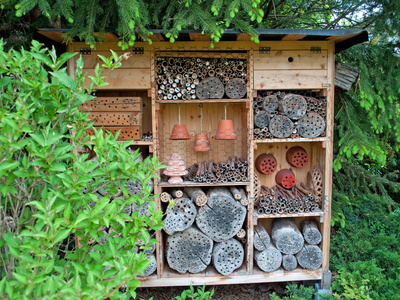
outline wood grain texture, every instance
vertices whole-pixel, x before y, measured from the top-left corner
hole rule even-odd
[[[151,89],[150,69],[116,69],[111,71],[106,71],[101,75],[105,76],[105,80],[109,85],[102,87],[98,87],[99,90],[105,90],[109,89],[120,90]],[[90,78],[87,76],[94,76],[94,69],[84,69],[83,73],[87,75],[84,84],[87,88],[91,82]]]

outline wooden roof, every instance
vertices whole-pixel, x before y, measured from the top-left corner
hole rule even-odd
[[[260,41],[318,41],[331,40],[335,42],[336,53],[346,49],[352,46],[363,42],[368,41],[368,32],[364,30],[354,29],[317,30],[309,29],[256,29]],[[198,30],[182,30],[179,35],[176,41],[211,41],[210,34],[203,34]],[[237,30],[227,29],[224,33],[220,41],[250,41],[250,35]],[[67,29],[51,29],[46,28],[38,30],[38,33],[58,43],[63,43],[63,34],[69,30]],[[160,29],[149,29],[154,33],[149,37],[153,42],[168,41],[168,40]],[[118,34],[114,31],[110,30],[104,34],[103,39],[104,42],[113,42],[118,41]],[[77,37],[75,40],[80,41]]]

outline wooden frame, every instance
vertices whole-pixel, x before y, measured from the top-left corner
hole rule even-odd
[[[247,157],[249,163],[249,181],[245,182],[216,185],[239,185],[247,190],[250,202],[247,211],[246,225],[247,229],[247,244],[245,252],[245,260],[241,268],[229,276],[221,276],[211,266],[201,273],[181,275],[171,270],[165,262],[165,235],[161,232],[157,232],[156,237],[159,243],[156,248],[157,266],[157,273],[145,278],[140,278],[141,287],[203,285],[204,284],[229,284],[313,280],[323,280],[323,273],[329,270],[330,217],[331,212],[333,132],[334,66],[334,41],[298,41],[301,37],[295,35],[284,41],[263,41],[258,44],[245,40],[216,43],[212,49],[209,41],[199,41],[195,36],[191,36],[195,41],[170,43],[156,40],[152,45],[142,42],[135,43],[135,47],[143,47],[143,54],[134,55],[118,69],[109,73],[106,79],[111,83],[101,91],[117,96],[126,94],[148,96],[143,113],[143,131],[151,130],[153,134],[153,142],[133,142],[133,145],[143,145],[165,162],[169,154],[165,152],[168,134],[176,120],[177,104],[181,104],[181,115],[183,122],[190,128],[192,135],[199,130],[199,107],[201,103],[209,119],[205,129],[211,136],[216,127],[216,121],[222,117],[221,109],[228,104],[228,113],[240,127],[241,132],[239,140],[236,144],[241,146],[232,153]],[[283,156],[285,149],[292,145],[301,145],[309,151],[312,163],[317,163],[321,166],[323,173],[325,203],[323,210],[319,212],[277,215],[257,215],[254,210],[254,177],[257,172],[254,167],[254,160],[257,155],[270,149],[274,150],[279,158],[279,165],[284,166]],[[193,56],[218,58],[229,57],[238,57],[248,59],[247,97],[242,99],[187,100],[183,101],[158,100],[156,82],[156,58],[161,55],[172,57]],[[254,123],[253,110],[253,96],[260,90],[319,90],[327,96],[326,129],[326,136],[314,138],[279,139],[257,140],[253,138]],[[253,226],[259,222],[263,223],[270,230],[272,219],[294,217],[297,222],[306,218],[318,221],[323,237],[322,247],[323,253],[323,262],[321,268],[313,271],[297,268],[293,271],[280,270],[269,273],[262,272],[253,262]],[[118,50],[117,43],[105,42],[96,46],[91,55],[83,56],[85,63],[85,70],[88,75],[93,74],[98,54],[106,55],[108,49]],[[180,142],[184,148],[181,154],[187,162],[187,166],[195,161],[195,156],[203,158],[208,155],[191,154],[190,144],[192,142]],[[155,179],[155,194],[177,185],[162,183]],[[78,52],[86,44],[73,42],[68,45],[68,52]],[[68,62],[69,74],[74,77],[75,60]],[[303,181],[309,167],[305,170],[295,172]],[[262,184],[272,185],[272,178],[262,178]],[[268,53],[261,53],[260,47],[269,47]],[[312,53],[311,48],[319,48],[321,53]],[[164,209],[159,200],[157,204],[158,209]],[[207,186],[207,184],[191,184],[197,186]]]

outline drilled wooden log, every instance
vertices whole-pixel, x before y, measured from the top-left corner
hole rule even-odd
[[[230,187],[229,188],[229,189],[232,194],[234,199],[236,200],[240,200],[242,197],[242,196],[239,189],[233,186],[232,186]]]
[[[246,208],[232,198],[230,191],[226,188],[219,187],[217,188],[210,188],[207,194],[208,198],[208,203],[204,206],[199,208],[197,217],[196,218],[196,223],[200,230],[215,241],[220,242],[228,239],[236,235],[241,228],[244,222],[246,214]]]
[[[220,99],[223,97],[224,93],[224,86],[220,79],[219,78],[214,76],[215,77],[209,77],[204,79],[197,85],[196,90],[196,95],[198,99]]]
[[[203,206],[207,203],[208,199],[207,195],[203,192],[201,188],[197,187],[185,187],[184,190],[185,193],[189,196],[193,203],[194,203],[198,206]]]
[[[172,198],[172,197],[169,193],[165,192],[162,192],[160,195],[160,200],[165,203],[169,203],[169,202]]]
[[[234,78],[229,80],[228,84],[226,86],[225,91],[228,98],[234,99],[238,99],[242,98],[246,95],[247,89],[247,85],[245,80],[237,78]]]
[[[269,235],[267,231],[263,225],[259,223],[255,226],[254,227],[254,246],[258,251],[262,251],[268,248],[271,244],[271,240]]]
[[[245,229],[241,228],[243,229],[240,229],[238,233],[237,232],[236,237],[239,239],[241,239],[245,238],[246,234],[246,233]]]
[[[256,114],[254,118],[254,125],[259,128],[265,128],[269,125],[270,121],[270,116],[268,112],[263,110],[257,113]]]
[[[221,274],[225,276],[230,275],[234,270],[238,268],[243,264],[244,256],[244,249],[241,243],[235,239],[231,238],[231,239],[224,241],[220,243],[215,243],[215,246],[213,250],[213,263],[217,271]]]
[[[289,118],[293,120],[297,120],[301,118],[306,114],[307,108],[307,102],[303,96],[294,94],[286,94],[283,98],[279,103],[280,107],[279,107],[281,111],[283,111]]]
[[[304,244],[304,239],[296,224],[295,220],[292,218],[286,218],[282,219],[275,219],[272,226],[271,237],[274,244],[278,250],[285,254],[295,254],[301,250]]]
[[[166,217],[164,220],[164,230],[167,234],[171,235],[178,231],[182,231],[190,227],[194,223],[197,212],[196,208],[194,204],[190,199],[186,198],[177,198],[172,208],[168,212]]]
[[[183,191],[179,189],[173,188],[171,191],[171,195],[175,198],[179,198],[183,197]]]
[[[240,202],[243,206],[247,207],[249,205],[249,201],[247,197],[246,191],[242,188],[240,190],[241,195],[241,199]]]
[[[271,119],[269,126],[269,130],[271,134],[275,137],[280,138],[285,138],[290,137],[294,129],[294,125],[292,121],[287,117],[281,115],[277,115]]]
[[[304,117],[297,122],[297,124],[296,128],[299,133],[302,137],[308,138],[312,138],[320,136],[324,131],[326,126],[326,124],[323,118],[317,113],[307,113]]]
[[[317,269],[321,266],[322,262],[322,251],[317,245],[313,245],[305,244],[304,246],[296,255],[297,260],[300,266],[307,269],[313,270]]]
[[[133,203],[132,206],[132,210],[134,214],[136,210],[138,212],[138,216],[141,217],[142,215],[151,216],[151,214],[149,210],[149,202],[144,202],[144,203],[140,205],[141,204]]]
[[[291,254],[287,254],[289,255],[283,255],[282,260],[282,265],[285,270],[290,271],[294,270],[297,266],[297,260],[295,256]]]
[[[282,260],[282,255],[280,251],[276,249],[272,244],[268,248],[262,251],[255,251],[254,255],[256,263],[260,269],[266,272],[271,272],[276,270],[281,266]]]
[[[149,260],[150,260],[150,265],[145,269],[143,273],[138,276],[142,277],[149,276],[155,272],[157,268],[157,265],[156,258],[155,254],[148,254],[147,256],[146,254],[146,259]]]
[[[270,113],[274,113],[278,108],[278,98],[274,95],[270,95],[263,98],[261,99],[263,100],[262,105],[263,109]]]
[[[316,245],[320,243],[322,241],[322,237],[317,225],[315,221],[309,220],[305,220],[302,224],[302,230],[303,236],[305,240],[308,244]]]
[[[170,267],[182,274],[187,272],[194,273],[198,273],[206,269],[206,267],[210,264],[213,245],[213,240],[208,237],[197,229],[191,227],[182,232],[178,232],[168,237],[166,245],[166,253],[167,261]]]

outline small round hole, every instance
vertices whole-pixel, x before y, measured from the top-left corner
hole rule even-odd
[[[293,57],[289,57],[288,60],[289,62],[293,62],[294,61]]]

